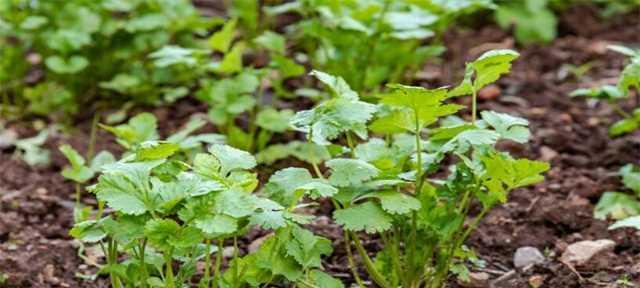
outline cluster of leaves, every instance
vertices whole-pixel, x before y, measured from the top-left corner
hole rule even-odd
[[[549,3],[561,1],[538,0],[519,0],[517,1],[507,1],[503,4],[499,5],[495,12],[495,18],[498,25],[505,29],[513,27],[515,37],[518,42],[523,44],[542,43],[548,43],[556,38],[557,30],[557,18],[551,6],[555,3]]]
[[[640,1],[636,0],[593,0],[594,3],[601,7],[601,15],[605,17],[609,17],[630,12],[640,7]]]
[[[0,43],[4,47],[0,52],[0,79],[5,107],[16,107],[16,114],[33,113],[45,116],[53,112],[75,113],[81,106],[94,104],[99,100],[120,103],[130,100],[139,103],[155,103],[164,98],[172,98],[178,92],[161,87],[166,83],[181,79],[181,74],[175,74],[168,70],[155,67],[148,61],[147,54],[167,44],[174,43],[190,46],[199,46],[195,33],[205,33],[217,20],[203,19],[188,0],[156,0],[146,1],[94,0],[69,1],[62,3],[46,1],[9,0],[0,2]]]
[[[594,214],[595,218],[604,219],[610,218],[617,221],[609,229],[615,229],[623,227],[631,227],[640,230],[640,168],[631,164],[628,164],[620,169],[619,173],[622,177],[622,181],[624,185],[632,194],[617,192],[605,192],[600,199],[595,209]]]
[[[518,54],[510,50],[495,50],[486,53],[467,65],[466,77],[459,86],[450,90],[446,88],[429,89],[394,84],[389,86],[390,91],[379,95],[377,104],[364,103],[342,78],[317,71],[312,73],[331,90],[333,97],[310,110],[298,112],[290,122],[297,130],[307,133],[309,141],[318,145],[328,145],[335,139],[347,144],[340,153],[323,163],[328,169],[326,179],[339,191],[332,197],[335,207],[333,219],[345,229],[346,250],[350,251],[352,241],[372,280],[380,287],[443,287],[451,270],[464,279],[467,274],[465,261],[474,259],[474,254],[463,246],[464,241],[482,218],[495,205],[505,202],[511,190],[543,181],[542,175],[549,167],[547,163],[516,158],[495,149],[495,143],[504,140],[526,143],[530,135],[526,119],[491,111],[482,111],[480,119],[476,119],[476,91],[498,80],[501,75],[507,73]],[[357,231],[380,235],[385,247],[372,260],[362,244]],[[447,102],[453,98],[471,94],[473,103],[470,122],[453,116],[465,107]],[[480,203],[481,211],[465,226],[472,203]],[[437,177],[445,170],[442,166],[445,158],[453,161],[445,178]],[[319,178],[326,178],[320,169],[315,169]],[[356,272],[354,276],[359,285],[364,287]],[[384,137],[368,138],[370,132]],[[357,137],[366,141],[356,144]]]
[[[640,1],[636,0],[496,0],[495,2],[497,7],[494,14],[495,21],[502,29],[513,29],[514,35],[518,43],[525,44],[540,44],[548,43],[555,39],[558,31],[558,18],[557,14],[575,5],[579,5],[592,4],[597,8],[601,16],[605,18],[630,12],[640,7]]]
[[[42,147],[48,138],[49,134],[55,131],[54,127],[40,131],[37,135],[28,138],[18,139],[14,132],[10,130],[5,130],[0,126],[0,137],[3,146],[15,148],[15,156],[20,158],[30,166],[47,166],[50,162],[50,151],[47,149]]]
[[[258,185],[257,174],[249,171],[256,166],[256,159],[246,152],[217,142],[221,140],[218,134],[189,135],[205,123],[199,119],[189,122],[184,129],[162,141],[158,140],[156,120],[151,114],[143,113],[118,126],[102,126],[117,136],[118,142],[128,150],[118,162],[109,152],[100,152],[89,162],[67,144],[60,148],[71,164],[62,171],[63,176],[83,185],[99,174],[96,184],[88,187],[88,191],[95,194],[99,204],[97,212],[79,205],[75,212],[76,223],[70,234],[86,245],[96,245],[103,249],[107,264],[99,265],[101,273],[110,274],[112,287],[192,287],[198,261],[205,261],[205,271],[198,283],[199,287],[255,287],[272,283],[296,283],[301,287],[342,287],[341,283],[322,271],[320,257],[332,253],[331,242],[304,229],[300,225],[309,223],[313,217],[298,213],[299,203],[305,197],[316,199],[333,195],[338,191],[322,179],[314,179],[307,170],[300,168],[289,168],[276,172],[259,193],[254,193]],[[237,240],[255,226],[274,232],[255,253],[240,257]],[[233,240],[233,257],[225,272],[221,271],[225,240]],[[208,153],[203,152],[203,144],[211,144]],[[213,253],[216,258],[215,264],[210,261]]]
[[[209,105],[209,120],[227,135],[227,142],[234,147],[250,151],[260,151],[265,149],[274,133],[284,133],[288,128],[288,122],[293,113],[291,109],[280,109],[281,100],[286,100],[293,96],[284,86],[284,81],[304,74],[305,68],[288,57],[285,38],[281,35],[269,30],[261,31],[256,30],[244,31],[245,36],[237,40],[237,31],[241,31],[240,23],[250,21],[254,16],[240,14],[238,18],[232,18],[208,38],[206,47],[195,49],[173,46],[166,46],[150,55],[156,66],[163,67],[177,71],[188,71],[192,77],[190,86],[181,85],[173,88],[186,92],[196,87],[195,98]],[[243,57],[246,53],[258,57],[268,57],[268,62],[259,64],[243,63]],[[218,55],[212,59],[200,55]],[[234,5],[244,4],[242,0]],[[250,27],[254,24],[244,24]]]
[[[379,88],[382,83],[403,81],[427,59],[438,55],[444,51],[443,47],[437,44],[425,45],[424,40],[438,35],[448,27],[456,16],[478,9],[492,6],[489,0],[448,1],[413,1],[409,0],[395,1],[383,0],[365,1],[300,0],[266,8],[268,14],[276,14],[292,12],[302,15],[303,19],[289,27],[293,39],[307,54],[313,67],[344,78],[349,85],[358,91],[362,90],[367,91]],[[353,73],[354,69],[361,72]]]
[[[610,85],[605,85],[600,87],[577,89],[570,94],[571,97],[586,97],[598,100],[603,100],[609,103],[616,113],[620,115],[622,119],[613,124],[609,129],[610,136],[614,137],[623,135],[634,131],[640,129],[640,92],[640,50],[636,50],[621,46],[610,46],[609,49],[629,57],[628,62],[619,76],[618,82],[616,86]],[[636,103],[637,107],[630,113],[624,110],[620,105],[621,102],[630,98],[633,90],[638,96]]]

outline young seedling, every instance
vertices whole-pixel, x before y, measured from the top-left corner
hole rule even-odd
[[[622,181],[627,190],[631,190],[632,194],[620,192],[605,192],[600,199],[594,210],[594,217],[598,219],[605,219],[610,218],[617,221],[608,228],[615,229],[625,227],[632,227],[640,230],[640,168],[631,164],[628,164],[620,169],[619,173],[622,177]]]
[[[640,106],[640,51],[631,49],[623,46],[610,46],[609,49],[629,57],[628,62],[621,73],[618,82],[616,86],[608,85],[587,89],[577,89],[570,94],[571,97],[587,97],[599,100],[607,101],[618,115],[623,118],[612,125],[609,129],[609,136],[614,137],[624,135],[640,129],[640,107],[635,108],[632,112],[627,112],[621,107],[620,103],[630,97],[632,91],[636,91],[636,106]]]
[[[542,174],[550,167],[546,163],[522,159],[515,159],[504,152],[496,151],[495,143],[504,140],[526,143],[529,137],[526,119],[491,111],[483,111],[477,119],[476,91],[498,80],[501,75],[507,73],[518,53],[508,50],[495,50],[486,53],[467,65],[467,74],[462,84],[451,90],[444,88],[430,89],[394,84],[389,86],[389,91],[381,95],[377,105],[362,102],[342,78],[315,71],[314,75],[332,91],[333,97],[310,110],[298,112],[291,123],[297,130],[306,132],[309,140],[319,145],[327,145],[333,140],[339,140],[347,145],[339,156],[324,162],[330,184],[340,190],[332,197],[335,209],[333,219],[344,228],[348,254],[353,243],[372,281],[381,287],[443,287],[451,270],[463,277],[468,272],[464,262],[474,256],[462,244],[492,207],[505,202],[511,190],[543,181]],[[456,114],[463,106],[446,103],[450,98],[472,94],[471,122],[436,126],[443,117]],[[372,259],[362,243],[358,231],[375,235],[383,241],[384,248]],[[367,139],[370,131],[383,137],[356,144],[356,138]],[[478,205],[481,210],[468,221],[473,205]],[[442,164],[445,158],[453,161],[447,170]],[[356,281],[360,286],[364,285],[353,268]],[[314,164],[319,178],[326,177]],[[350,262],[354,266],[354,258],[349,254]],[[447,177],[441,177],[448,170]]]

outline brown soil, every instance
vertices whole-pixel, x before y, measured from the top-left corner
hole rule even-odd
[[[640,17],[636,14],[603,21],[598,19],[592,8],[578,7],[565,12],[561,18],[560,37],[549,46],[515,47],[522,55],[515,65],[513,72],[496,86],[481,93],[481,107],[522,116],[530,120],[534,133],[532,143],[526,147],[505,143],[503,148],[517,155],[550,161],[553,167],[544,183],[532,188],[517,190],[512,194],[508,203],[492,211],[467,243],[487,263],[487,267],[475,270],[491,274],[492,279],[505,278],[497,287],[529,287],[530,278],[541,278],[545,287],[615,287],[615,281],[623,275],[640,284],[640,237],[631,230],[607,231],[608,222],[592,219],[593,208],[602,192],[619,188],[620,184],[613,172],[626,163],[640,164],[640,132],[611,140],[607,135],[606,127],[616,119],[610,108],[603,104],[591,105],[585,101],[566,97],[571,90],[613,80],[623,64],[624,58],[605,49],[609,42],[640,43]],[[11,150],[0,151],[0,277],[9,277],[0,287],[109,287],[105,279],[83,281],[78,275],[96,273],[94,269],[77,255],[78,246],[67,233],[72,224],[74,186],[58,174],[66,162],[57,150],[58,144],[69,143],[82,152],[88,144],[89,121],[80,116],[79,127],[68,136],[56,135],[46,144],[53,152],[53,164],[46,168],[33,168],[13,157]],[[458,81],[464,62],[491,48],[514,48],[513,39],[495,27],[489,26],[476,30],[456,30],[445,36],[445,42],[449,48],[442,65],[427,65],[423,72],[425,85],[449,84]],[[573,271],[557,259],[567,245],[578,240],[613,239],[617,246],[613,253],[601,257],[591,265]],[[320,216],[311,226],[316,232],[335,240],[335,252],[324,264],[331,273],[347,282],[351,281],[341,243],[341,230],[326,216]],[[205,111],[206,107],[188,98],[171,107],[151,109],[159,118],[162,131],[176,131],[192,114]],[[546,252],[548,261],[543,265],[524,271],[515,271],[512,262],[513,253],[521,246],[534,246]],[[580,65],[589,62],[593,67],[579,80],[568,72],[566,64]],[[109,135],[99,132],[97,149],[120,150]],[[16,130],[23,137],[34,133],[25,123],[11,123],[9,127]],[[260,231],[254,231],[246,243],[265,234]],[[373,248],[378,244],[374,241],[366,241]],[[91,197],[85,197],[84,202],[91,204]],[[459,285],[452,279],[452,287]],[[329,209],[320,209],[328,214]]]

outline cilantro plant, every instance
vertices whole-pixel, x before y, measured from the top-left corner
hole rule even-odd
[[[613,137],[620,136],[634,131],[640,129],[640,107],[635,108],[631,113],[626,111],[620,106],[621,102],[629,98],[634,90],[636,94],[636,106],[640,106],[640,50],[635,50],[621,46],[610,46],[609,49],[629,57],[628,62],[620,74],[617,85],[605,85],[600,87],[577,89],[570,94],[571,97],[586,97],[598,100],[605,100],[622,119],[614,123],[609,129],[609,135]]]
[[[116,126],[100,125],[118,137],[116,141],[127,150],[118,162],[107,152],[101,152],[88,164],[84,157],[68,145],[59,148],[72,164],[63,170],[63,176],[83,185],[98,174],[97,184],[86,188],[98,198],[98,211],[92,211],[87,206],[76,209],[76,224],[70,233],[86,245],[98,245],[105,254],[107,264],[99,265],[101,273],[110,275],[112,287],[192,287],[196,279],[198,287],[254,287],[271,283],[297,283],[301,287],[315,287],[327,284],[342,285],[324,272],[319,258],[332,252],[331,242],[301,227],[311,221],[313,217],[298,213],[303,197],[314,199],[331,196],[338,191],[326,181],[312,178],[307,170],[300,168],[289,168],[276,172],[258,195],[254,193],[258,185],[257,174],[250,171],[258,163],[249,153],[219,143],[222,139],[216,134],[190,135],[205,123],[201,120],[193,120],[182,129],[160,142],[155,117],[148,113],[142,113],[130,119],[127,123]],[[237,241],[255,225],[274,233],[257,252],[241,257]],[[228,241],[232,242],[233,255],[224,272],[222,248]],[[204,272],[196,277],[196,264],[204,262]],[[209,152],[203,153],[203,144],[211,144]]]
[[[216,21],[203,19],[190,2],[185,0],[119,1],[108,0],[90,1],[67,1],[63,3],[44,1],[9,0],[0,2],[0,42],[3,46],[0,59],[0,80],[2,84],[3,106],[16,108],[8,112],[18,114],[31,113],[46,116],[53,112],[76,113],[79,107],[132,100],[136,103],[156,103],[165,98],[174,97],[176,91],[163,89],[162,84],[183,75],[151,66],[146,54],[168,44],[178,44],[193,47],[199,46],[195,34],[204,32]]]
[[[388,86],[390,90],[378,96],[378,104],[364,103],[343,78],[316,71],[311,73],[328,87],[334,96],[310,110],[298,112],[291,121],[292,127],[307,134],[309,141],[318,145],[343,144],[342,153],[323,163],[327,170],[323,172],[317,164],[312,163],[318,178],[324,178],[339,191],[332,197],[335,208],[333,219],[344,228],[347,254],[355,279],[361,287],[365,287],[356,270],[351,245],[355,247],[371,279],[380,287],[443,287],[450,272],[455,272],[464,280],[467,274],[466,261],[475,259],[473,253],[462,244],[491,208],[506,201],[511,190],[540,182],[549,166],[543,162],[514,158],[507,153],[496,150],[495,143],[505,140],[526,144],[530,134],[525,119],[492,111],[483,111],[477,116],[476,92],[483,87],[498,80],[501,75],[507,73],[518,54],[510,50],[493,50],[467,64],[466,77],[455,89],[442,88],[432,89],[394,84]],[[472,96],[470,120],[444,121],[466,107],[449,102],[453,97]],[[367,251],[361,241],[359,231],[381,238],[384,248],[380,251]],[[377,252],[373,258],[369,252]]]
[[[605,192],[600,199],[594,211],[595,218],[602,219],[610,218],[617,221],[609,229],[615,229],[623,227],[632,227],[636,229],[640,229],[640,168],[631,164],[628,164],[620,169],[619,173],[622,177],[622,181],[624,185],[632,194],[620,192]]]
[[[263,190],[262,195],[274,197],[275,201],[253,193],[258,186],[257,175],[249,170],[256,166],[256,160],[249,153],[221,144],[213,144],[207,153],[197,153],[191,162],[179,161],[182,148],[169,141],[156,141],[150,140],[131,150],[119,161],[101,166],[97,183],[88,188],[107,209],[84,214],[71,231],[72,235],[84,243],[97,243],[105,254],[106,264],[101,266],[101,272],[110,275],[112,287],[192,287],[196,279],[199,287],[240,287],[288,281],[304,287],[317,287],[317,283],[340,283],[321,271],[320,256],[331,254],[332,248],[329,240],[314,235],[298,225],[308,223],[312,217],[296,213],[298,202],[305,194],[314,199],[335,194],[337,190],[321,179],[313,179],[305,169],[289,168],[275,173]],[[256,225],[275,233],[257,252],[241,257],[237,239]],[[226,270],[222,272],[223,250],[226,240],[232,241],[233,255]],[[205,262],[202,277],[194,278],[197,262]],[[71,170],[86,170],[68,167],[66,175],[82,175]],[[215,262],[211,257],[215,252]]]
[[[489,6],[491,1],[457,1],[457,5],[453,5],[447,1],[430,1],[424,4],[417,1],[391,1],[387,0],[365,1],[344,1],[302,0],[266,8],[267,13],[274,14],[289,12],[295,12],[303,16],[303,20],[296,23],[291,27],[292,38],[308,55],[311,66],[344,78],[349,85],[357,90],[369,91],[378,89],[382,83],[403,81],[406,76],[416,71],[425,60],[438,55],[444,50],[442,46],[435,44],[425,44],[425,40],[435,36],[444,31],[453,18],[464,11]]]

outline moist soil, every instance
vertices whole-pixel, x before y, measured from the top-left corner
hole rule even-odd
[[[567,94],[576,88],[615,83],[617,75],[624,63],[624,57],[606,50],[606,46],[613,43],[640,44],[640,12],[604,20],[591,7],[575,7],[560,15],[560,36],[551,44],[544,46],[517,47],[510,35],[489,24],[477,29],[454,29],[445,35],[444,43],[449,47],[441,63],[427,64],[417,77],[421,84],[431,87],[459,82],[465,61],[473,59],[487,49],[510,48],[520,50],[521,56],[514,65],[513,71],[497,84],[480,91],[480,107],[525,117],[531,122],[532,140],[528,146],[502,142],[501,148],[519,156],[548,161],[553,165],[544,182],[534,187],[513,191],[507,204],[493,209],[466,243],[487,264],[483,267],[471,267],[472,271],[488,274],[497,287],[535,287],[535,283],[543,283],[541,287],[625,287],[619,279],[627,279],[632,283],[640,284],[640,235],[630,229],[608,231],[609,222],[593,219],[593,209],[602,192],[618,190],[622,186],[615,173],[622,166],[628,163],[640,164],[640,132],[610,140],[606,128],[619,118],[606,104],[568,98]],[[51,136],[45,146],[52,151],[52,164],[47,167],[31,167],[15,157],[12,149],[0,150],[0,280],[0,287],[109,287],[107,279],[100,277],[93,279],[96,269],[90,264],[103,260],[97,249],[88,248],[84,259],[78,256],[80,245],[67,234],[72,225],[75,187],[58,174],[67,162],[56,148],[65,142],[84,153],[89,141],[91,115],[81,115],[76,120],[76,130]],[[342,230],[330,220],[331,210],[327,204],[318,208],[319,217],[309,226],[317,233],[334,240],[334,254],[324,261],[327,271],[347,283],[352,283],[342,243]],[[600,255],[584,267],[570,267],[559,261],[559,257],[568,245],[578,240],[612,239],[617,244],[613,252]],[[157,115],[164,136],[180,128],[193,114],[206,112],[206,106],[192,99],[185,99],[170,107],[145,109]],[[532,245],[543,251],[547,259],[544,264],[522,270],[514,269],[513,256],[516,248]],[[109,134],[99,130],[96,149],[122,152]],[[30,122],[13,122],[6,125],[23,137],[33,136],[35,132]],[[273,170],[299,163],[288,160],[259,168],[261,178],[266,179]],[[257,229],[243,240],[243,247],[258,243],[267,233]],[[590,67],[583,76],[576,75],[573,68],[587,63]],[[365,246],[375,249],[379,244],[376,240],[365,237]],[[96,204],[92,197],[83,197],[84,204]],[[450,287],[464,287],[455,280],[451,279]],[[205,127],[201,132],[214,131],[214,127]],[[629,100],[628,108],[633,107],[633,100]]]

